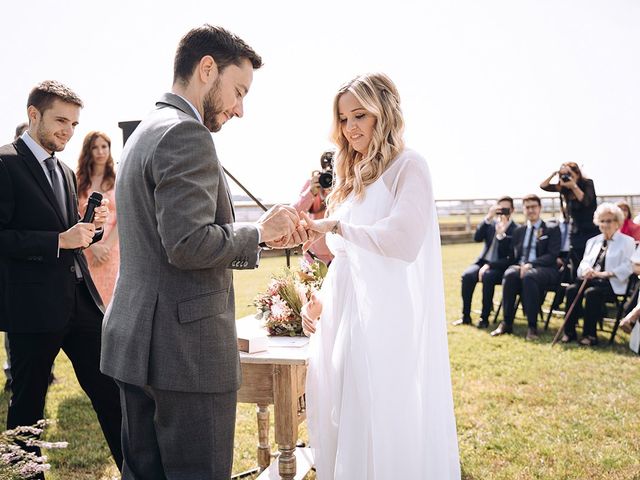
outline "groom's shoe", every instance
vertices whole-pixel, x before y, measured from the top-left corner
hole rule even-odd
[[[467,316],[463,316],[463,317],[459,319],[452,322],[452,325],[456,326],[461,325],[470,325],[473,323],[472,322],[471,318]]]
[[[494,337],[506,334],[511,334],[512,332],[512,327],[508,325],[504,322],[501,322],[497,328],[490,333],[490,335]]]

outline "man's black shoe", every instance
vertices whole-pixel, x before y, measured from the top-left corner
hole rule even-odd
[[[488,320],[482,319],[481,319],[477,326],[477,328],[481,329],[488,328],[489,324]]]
[[[461,325],[471,325],[472,323],[471,318],[469,317],[463,317],[459,319],[452,322],[452,325],[456,326]]]
[[[491,336],[499,336],[505,334],[511,334],[512,332],[512,327],[507,325],[503,322],[501,322],[497,328],[490,333]]]

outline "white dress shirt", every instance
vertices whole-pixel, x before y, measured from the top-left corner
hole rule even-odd
[[[629,277],[633,273],[631,259],[635,249],[635,240],[629,236],[616,231],[613,236],[607,243],[607,248],[604,271],[613,273],[614,276],[609,279],[614,292],[621,295],[625,294]],[[577,276],[582,279],[585,273],[588,268],[592,268],[601,249],[605,235],[601,234],[588,240],[586,244],[585,254],[578,268]]]
[[[542,219],[538,219],[538,221],[533,226],[529,220],[527,222],[527,227],[524,238],[523,243],[522,255],[520,260],[520,264],[523,264],[531,262],[537,259],[536,245],[537,245],[538,236],[537,234],[542,223]],[[534,230],[533,236],[531,239],[532,244],[529,253],[528,258],[524,258],[527,254],[527,250],[529,249],[528,244],[531,233],[532,227]]]
[[[30,136],[26,130],[22,135],[21,138],[38,161],[45,174],[45,176],[53,189],[52,181],[50,177],[50,173],[46,165],[45,160],[55,155],[49,152],[48,152],[34,140]],[[58,174],[58,185],[61,192],[65,192],[66,190],[63,183],[64,173],[56,161],[56,167]]]
[[[196,115],[200,123],[204,123],[203,120],[203,119],[199,112],[193,104],[186,98],[178,94],[175,94],[178,96],[186,102],[192,109]]]

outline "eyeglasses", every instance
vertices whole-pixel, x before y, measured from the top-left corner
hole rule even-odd
[[[598,223],[602,224],[617,223],[617,220],[613,219],[603,219],[598,221],[600,222]]]

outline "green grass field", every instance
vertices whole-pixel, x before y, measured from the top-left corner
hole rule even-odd
[[[627,335],[619,334],[615,347],[581,348],[574,345],[550,347],[552,337],[560,323],[560,319],[553,319],[549,331],[536,342],[525,342],[526,321],[518,317],[514,336],[491,338],[487,331],[469,327],[448,327],[453,386],[463,478],[468,480],[565,479],[640,479],[640,358],[627,349]],[[69,441],[69,447],[64,450],[47,452],[53,468],[48,478],[56,480],[91,480],[116,478],[118,473],[110,457],[89,402],[79,387],[68,359],[61,353],[56,361],[57,383],[52,386],[47,399],[46,416],[58,422],[48,430],[47,439]],[[460,274],[479,251],[478,245],[463,244],[443,247],[448,323],[458,317],[460,309]],[[235,278],[237,314],[242,316],[254,312],[251,302],[256,293],[264,288],[270,275],[284,267],[284,257],[264,258],[259,270],[237,272]],[[254,467],[257,440],[254,405],[239,405],[234,464],[234,473]],[[8,395],[4,392],[0,415],[5,417]],[[474,308],[479,308],[479,289],[474,298]],[[300,428],[301,439],[306,440],[306,428]]]

